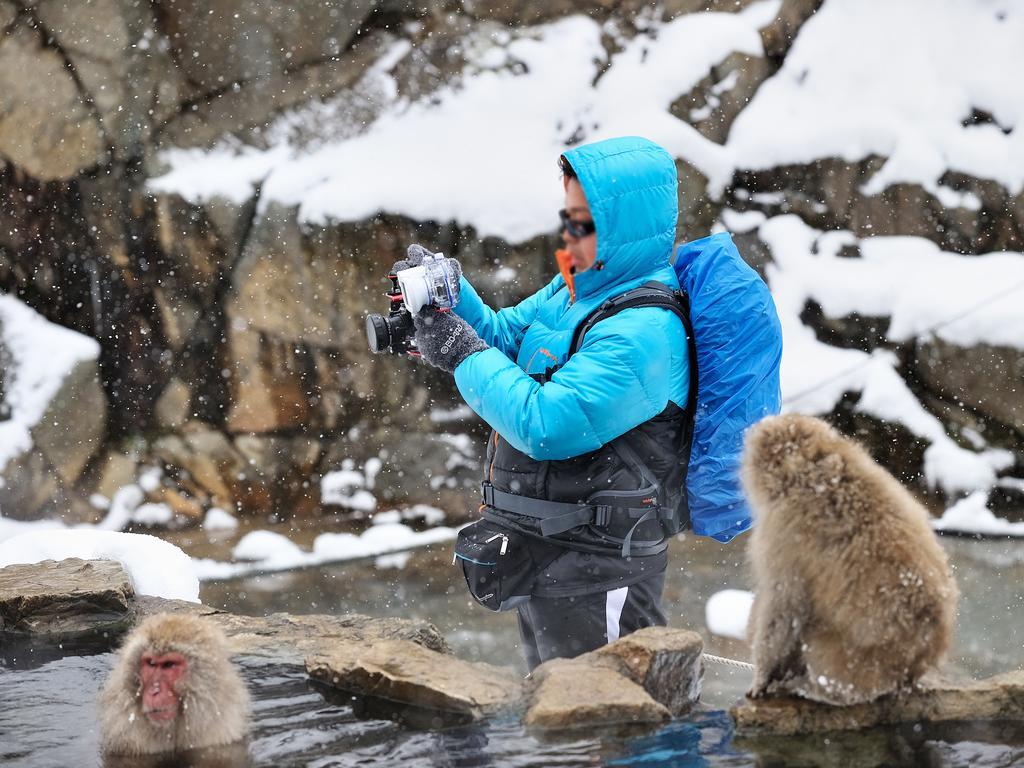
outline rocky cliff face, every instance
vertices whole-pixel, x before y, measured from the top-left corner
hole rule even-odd
[[[107,403],[106,444],[64,484],[83,497],[117,475],[118,456],[160,465],[173,492],[202,506],[237,505],[244,511],[288,514],[318,507],[317,477],[350,457],[358,463],[383,452],[391,457],[377,481],[380,498],[430,501],[471,510],[476,470],[472,456],[454,455],[443,431],[481,433],[473,417],[441,422],[430,412],[452,409],[458,400],[449,378],[406,360],[371,356],[362,330],[366,313],[384,310],[385,272],[409,242],[424,242],[460,259],[481,293],[498,306],[529,295],[551,277],[555,231],[505,239],[461,219],[380,212],[353,220],[308,215],[308,201],[273,192],[268,154],[283,146],[294,154],[362,135],[395,104],[423,105],[482,70],[481,45],[533,40],[537,26],[583,15],[599,22],[597,84],[616,55],[690,13],[764,13],[747,1],[484,3],[469,0],[312,2],[250,2],[0,0],[0,287],[51,319],[100,341],[99,377]],[[1024,196],[993,180],[949,172],[940,184],[978,202],[970,208],[950,206],[920,185],[896,183],[870,195],[867,185],[886,158],[828,158],[764,169],[737,168],[722,186],[699,161],[680,152],[681,240],[707,235],[726,211],[796,216],[816,230],[846,230],[854,236],[918,235],[959,254],[1024,250]],[[920,337],[895,344],[862,316],[831,316],[810,303],[800,317],[822,341],[840,347],[893,350],[911,391],[957,442],[970,446],[965,429],[988,445],[1018,451],[1000,472],[1021,475],[1020,439],[1024,431],[1023,350],[1012,346],[960,346]],[[713,59],[688,90],[670,96],[667,112],[713,143],[721,145],[753,96],[784,64],[795,38],[822,3],[789,0],[772,6],[754,41]],[[928,441],[856,408],[857,392],[834,408],[838,423],[864,437],[894,470],[925,492],[920,458]],[[174,168],[181,152],[208,152],[192,188],[208,183],[213,194],[190,193],[152,182]],[[741,236],[744,253],[761,271],[777,257],[755,228]],[[224,153],[253,160],[241,185],[222,186]],[[577,125],[558,125],[566,145],[587,139],[594,130],[584,114]],[[32,518],[46,506],[34,503],[5,513]],[[528,66],[508,56],[495,72]],[[974,121],[994,123],[996,118],[978,109]],[[364,177],[347,180],[358,191]]]

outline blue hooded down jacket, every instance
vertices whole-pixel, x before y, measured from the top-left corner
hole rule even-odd
[[[690,379],[686,337],[681,320],[669,310],[656,307],[632,307],[596,324],[586,335],[579,351],[567,358],[575,327],[605,300],[653,280],[676,290],[680,284],[671,262],[678,212],[676,163],[664,149],[642,138],[626,137],[578,147],[564,153],[577,175],[591,209],[598,239],[595,266],[574,276],[574,297],[561,276],[517,305],[494,313],[463,277],[458,312],[492,348],[469,356],[455,370],[455,382],[468,405],[517,451],[536,461],[557,462],[593,452],[675,406],[685,410]],[[726,541],[750,526],[748,512],[734,507],[727,514],[693,522],[695,532]],[[737,455],[719,458],[735,472],[739,445],[729,445]],[[535,378],[553,367],[558,370],[543,385]],[[693,501],[703,491],[690,484],[688,497]],[[704,482],[714,484],[724,479],[704,474]],[[735,476],[724,478],[736,486]]]

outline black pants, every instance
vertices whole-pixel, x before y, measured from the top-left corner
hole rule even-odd
[[[525,657],[530,671],[543,662],[557,657],[570,658],[590,651],[643,627],[666,625],[661,599],[665,581],[665,571],[661,570],[648,578],[628,586],[607,591],[568,597],[533,597],[518,609],[518,619]]]

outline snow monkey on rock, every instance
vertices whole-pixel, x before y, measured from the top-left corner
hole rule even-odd
[[[945,554],[929,524],[927,511],[860,447],[817,418],[792,414],[764,419],[747,433],[742,473],[755,518],[748,554],[755,582],[755,598],[749,629],[756,671],[750,697],[786,692],[840,706],[863,702],[910,687],[942,659],[951,642],[958,592]]]
[[[195,749],[229,744],[242,740],[247,732],[250,702],[246,687],[230,661],[226,638],[209,620],[185,614],[159,614],[144,620],[127,638],[101,695],[100,714],[103,751],[115,755],[134,755]]]

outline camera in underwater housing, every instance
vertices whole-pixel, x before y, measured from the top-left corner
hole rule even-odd
[[[393,285],[387,295],[392,305],[387,316],[372,314],[367,316],[366,328],[369,347],[372,352],[379,353],[388,350],[396,355],[415,351],[413,315],[424,306],[430,305],[443,309],[450,309],[456,304],[457,276],[442,253],[431,256],[425,256],[421,264],[389,275]]]

